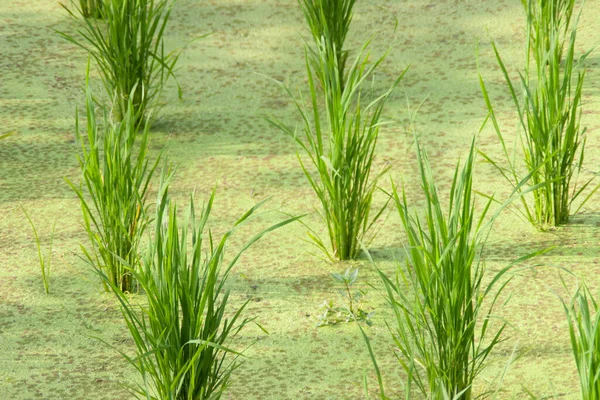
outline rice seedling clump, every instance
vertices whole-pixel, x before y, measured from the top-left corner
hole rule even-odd
[[[106,109],[101,110],[102,122],[97,121],[97,114],[91,89],[88,83],[86,91],[86,132],[82,132],[78,115],[76,119],[76,137],[80,150],[78,158],[82,174],[80,185],[67,181],[80,200],[84,224],[89,240],[89,246],[81,246],[87,261],[104,272],[113,286],[124,292],[132,291],[134,287],[133,277],[130,271],[139,264],[140,243],[146,228],[149,223],[147,197],[153,174],[159,162],[160,156],[151,164],[148,158],[148,126],[139,137],[133,108],[128,109],[122,121],[114,123],[109,120]]]
[[[147,303],[135,304],[123,293],[101,269],[96,269],[107,285],[111,286],[121,305],[121,310],[129,331],[135,343],[136,357],[123,356],[140,372],[143,383],[132,390],[143,398],[174,399],[219,399],[227,387],[233,371],[241,365],[236,360],[241,353],[230,349],[229,344],[252,319],[241,316],[249,300],[245,301],[237,310],[231,311],[229,304],[230,289],[226,287],[227,278],[242,253],[267,233],[295,220],[291,218],[271,226],[252,237],[230,261],[224,262],[226,249],[230,236],[255,213],[262,203],[250,209],[236,221],[231,229],[225,232],[220,240],[215,241],[207,225],[215,195],[214,191],[197,217],[192,197],[187,215],[182,224],[178,218],[176,205],[169,200],[167,179],[159,191],[154,222],[154,233],[139,269],[129,269],[145,294]]]
[[[400,193],[393,187],[392,196],[407,236],[404,265],[399,264],[393,278],[379,270],[385,288],[386,298],[393,311],[394,318],[388,325],[397,350],[397,358],[407,377],[406,387],[407,398],[411,398],[411,390],[416,389],[428,398],[441,400],[452,399],[468,400],[478,397],[473,391],[473,384],[487,364],[489,358],[497,344],[501,342],[506,322],[493,323],[491,317],[496,302],[510,280],[504,276],[514,264],[539,254],[532,252],[487,277],[482,253],[492,224],[498,215],[497,211],[488,222],[485,218],[494,199],[487,199],[480,213],[477,217],[473,188],[474,139],[468,157],[461,168],[459,163],[454,171],[447,208],[442,206],[428,156],[415,138],[421,185],[425,198],[424,215],[411,212],[404,187]],[[380,372],[378,368],[381,396],[386,398]],[[369,344],[373,363],[377,364]],[[368,344],[369,339],[362,331]]]
[[[519,172],[514,156],[509,155],[503,134],[500,128],[484,80],[480,78],[481,86],[493,125],[502,147],[508,166],[504,166],[484,154],[487,160],[516,188],[522,180],[529,181],[529,187],[537,187],[532,191],[533,205],[527,196],[521,198],[525,217],[538,228],[545,230],[568,222],[573,203],[591,183],[591,179],[578,188],[577,178],[582,168],[586,138],[586,128],[580,127],[583,87],[585,70],[581,65],[588,53],[576,57],[576,44],[578,16],[573,19],[575,0],[546,1],[542,0],[522,0],[527,17],[526,67],[519,74],[519,86],[515,87],[495,44],[493,46],[497,61],[503,73],[515,107],[518,113],[521,130],[524,134],[521,138],[521,146],[527,174],[524,178]],[[597,185],[581,202],[575,213],[581,208],[598,188]]]
[[[131,112],[135,117],[137,127],[150,120],[149,118],[156,115],[161,93],[168,78],[174,76],[174,69],[179,56],[179,51],[165,52],[164,35],[171,14],[172,4],[170,0],[104,0],[102,11],[103,20],[79,19],[76,14],[83,15],[86,9],[75,6],[75,13],[63,5],[71,16],[78,19],[80,27],[77,36],[58,32],[65,39],[85,50],[93,60],[99,72],[107,94],[111,98],[113,118],[117,121],[123,120],[131,108]]]
[[[387,203],[371,216],[371,204],[378,180],[388,169],[383,169],[372,174],[372,169],[381,121],[381,115],[386,101],[402,79],[407,70],[402,73],[383,94],[377,96],[363,87],[379,65],[385,58],[385,54],[370,65],[369,60],[368,41],[349,69],[344,91],[340,81],[336,52],[329,52],[326,40],[322,38],[315,61],[306,50],[306,69],[309,83],[310,107],[306,107],[302,95],[298,99],[286,88],[303,120],[303,135],[299,136],[294,129],[278,120],[270,119],[272,123],[295,140],[313,165],[310,171],[299,153],[300,166],[323,207],[320,214],[327,227],[328,245],[311,227],[309,236],[320,249],[332,259],[343,260],[353,259],[358,256],[362,245],[367,246],[374,237],[368,235],[373,224],[385,209]],[[314,76],[322,76],[323,94],[319,95]]]

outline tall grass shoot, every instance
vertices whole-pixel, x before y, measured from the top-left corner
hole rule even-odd
[[[33,221],[23,206],[21,205],[22,210],[28,221],[32,229],[34,235],[34,239],[36,244],[39,263],[42,279],[43,284],[46,294],[49,294],[50,272],[51,263],[53,246],[56,223],[54,223],[49,243],[49,248],[47,254],[44,255],[42,249],[42,244],[35,225]]]
[[[368,62],[370,55],[367,42],[349,69],[344,89],[342,92],[336,53],[328,52],[326,41],[322,39],[318,51],[318,62],[312,62],[306,50],[306,68],[308,76],[310,99],[310,108],[306,107],[302,95],[296,99],[289,89],[285,89],[293,100],[303,122],[303,135],[299,136],[295,130],[278,120],[270,119],[272,123],[295,140],[308,158],[315,170],[310,170],[303,159],[298,155],[302,169],[322,206],[321,216],[327,227],[329,243],[323,241],[312,228],[309,235],[316,245],[332,259],[344,260],[357,258],[361,242],[367,245],[373,239],[367,235],[374,222],[384,211],[386,204],[371,217],[371,203],[378,179],[386,172],[386,168],[372,175],[372,169],[383,109],[386,101],[405,74],[407,69],[394,81],[389,89],[377,97],[363,87],[379,65],[385,58],[385,54],[372,64]],[[323,98],[318,94],[314,77],[319,74],[323,77]],[[320,104],[324,104],[324,112],[320,109]]]

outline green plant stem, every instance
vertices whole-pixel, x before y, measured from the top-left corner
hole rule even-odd
[[[32,229],[34,235],[42,278],[44,289],[46,294],[49,294],[50,266],[51,267],[52,252],[56,222],[54,223],[52,231],[50,240],[48,253],[44,257],[41,246],[41,243],[36,227],[31,218],[23,206],[22,204],[21,208],[29,223]]]

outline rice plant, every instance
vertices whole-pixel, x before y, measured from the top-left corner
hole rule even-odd
[[[81,13],[85,18],[102,18],[102,14],[105,0],[79,0],[80,7]]]
[[[407,375],[406,395],[409,399],[412,390],[417,390],[430,399],[456,399],[469,400],[477,397],[473,392],[474,381],[487,364],[489,356],[501,340],[507,323],[491,324],[492,313],[495,305],[510,279],[504,276],[514,264],[541,253],[528,254],[487,277],[482,254],[491,225],[497,216],[498,211],[488,219],[488,212],[494,199],[487,199],[477,216],[472,186],[474,157],[474,140],[463,167],[458,163],[453,176],[447,210],[442,207],[427,154],[415,139],[422,189],[425,196],[424,216],[420,216],[410,211],[404,187],[400,194],[394,185],[392,195],[408,240],[405,250],[406,257],[405,266],[399,265],[394,278],[378,271],[384,285],[387,300],[393,310],[394,320],[388,323],[397,351],[396,357]],[[386,398],[380,372],[377,367],[381,399]],[[367,335],[363,332],[375,366],[377,366]]]
[[[75,14],[83,15],[84,9],[76,6],[74,12],[63,6],[71,16],[78,19],[80,26],[78,31],[79,37],[58,31],[63,38],[85,50],[94,61],[100,73],[104,87],[112,100],[112,112],[117,122],[124,119],[131,104],[137,125],[141,126],[158,106],[161,93],[169,76],[174,77],[174,69],[180,53],[175,51],[166,54],[164,43],[164,33],[171,14],[171,2],[167,0],[104,0],[103,21],[77,18]]]
[[[230,291],[225,285],[232,268],[243,252],[267,233],[295,220],[291,218],[263,230],[246,243],[233,258],[225,257],[226,250],[230,236],[255,213],[262,203],[250,209],[216,242],[206,223],[211,213],[214,199],[214,191],[197,219],[192,197],[187,217],[182,224],[178,219],[176,206],[170,202],[166,183],[159,192],[156,211],[154,236],[145,255],[140,269],[130,269],[147,297],[147,304],[139,305],[133,304],[102,271],[98,271],[108,285],[112,286],[121,305],[122,313],[135,344],[136,357],[123,356],[140,372],[143,383],[133,391],[141,398],[167,400],[184,400],[219,399],[229,384],[231,374],[240,364],[236,361],[241,353],[231,349],[229,345],[236,336],[252,319],[241,317],[248,301],[233,311],[229,303]]]
[[[600,399],[600,315],[598,303],[584,283],[577,291],[571,300],[570,304],[563,303],[568,321],[571,345],[577,368],[581,387],[581,396],[582,400],[595,400]]]
[[[148,127],[145,128],[141,136],[137,136],[136,119],[132,108],[128,109],[122,121],[111,124],[104,109],[102,124],[97,122],[94,101],[88,82],[86,92],[86,134],[80,129],[79,116],[76,117],[76,137],[81,153],[77,156],[82,172],[82,181],[78,186],[67,181],[79,198],[83,215],[85,229],[88,235],[90,243],[88,247],[82,246],[85,257],[91,264],[103,270],[114,287],[124,292],[131,291],[134,286],[131,271],[127,268],[138,264],[140,240],[149,222],[146,201],[151,179],[161,157],[151,164],[147,158],[148,144]],[[105,285],[106,291],[110,287]]]
[[[309,236],[319,248],[333,260],[354,259],[359,255],[361,241],[366,245],[373,239],[366,236],[375,221],[384,211],[386,204],[370,219],[372,198],[379,178],[386,172],[386,168],[372,176],[371,174],[384,104],[405,74],[406,70],[397,78],[386,92],[377,97],[373,96],[372,90],[367,92],[372,100],[367,100],[364,85],[384,58],[385,54],[369,66],[368,41],[349,69],[344,91],[342,92],[336,53],[328,52],[326,42],[322,38],[318,51],[318,63],[311,62],[307,50],[305,55],[310,95],[310,108],[306,107],[302,94],[297,98],[285,87],[301,116],[303,123],[303,136],[298,136],[295,130],[276,119],[270,119],[271,123],[296,140],[314,168],[311,172],[298,153],[301,167],[322,206],[321,216],[327,226],[330,251],[324,241],[311,228]],[[315,83],[315,77],[318,73],[324,78],[323,93],[324,113],[320,108],[320,100]]]
[[[527,61],[524,71],[519,73],[521,90],[516,89],[510,78],[495,43],[493,47],[497,61],[503,73],[514,104],[517,110],[522,131],[521,144],[525,166],[531,177],[530,186],[542,185],[532,192],[533,205],[527,196],[520,198],[524,208],[523,215],[542,231],[568,222],[572,204],[589,185],[591,180],[578,187],[576,182],[584,161],[585,135],[586,129],[580,126],[582,93],[585,71],[581,65],[588,53],[583,54],[578,61],[575,56],[575,46],[578,17],[572,21],[575,0],[548,1],[544,0],[522,0],[527,16]],[[500,128],[484,80],[480,77],[482,92],[496,133],[501,143],[508,166],[503,166],[484,154],[485,158],[515,187],[521,179],[514,156],[509,155],[503,134]],[[583,206],[599,186],[596,186],[580,204],[575,213]],[[523,99],[518,96],[522,91]]]
[[[324,39],[327,51],[335,55],[337,63],[338,73],[338,78],[341,84],[343,90],[345,82],[345,77],[344,73],[348,56],[348,51],[344,49],[344,43],[349,30],[353,15],[353,10],[356,0],[299,0],[300,4],[317,48],[321,45],[322,38]],[[317,74],[322,84],[321,76]]]
[[[45,292],[49,295],[50,269],[51,265],[52,251],[54,239],[54,235],[56,223],[54,223],[50,240],[48,253],[45,255],[43,254],[42,249],[41,241],[38,234],[36,227],[33,221],[23,206],[21,205],[22,210],[28,221],[32,229],[34,235],[34,239],[36,244],[40,269],[41,270],[42,280]]]

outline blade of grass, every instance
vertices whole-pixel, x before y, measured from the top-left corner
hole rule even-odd
[[[49,243],[49,247],[48,252],[45,256],[43,255],[41,241],[38,235],[36,227],[33,221],[22,204],[21,203],[21,208],[32,229],[34,236],[35,244],[36,242],[37,251],[44,289],[46,294],[49,294],[49,290],[50,272],[53,246],[55,229],[56,225],[56,220],[53,226],[51,235]]]
[[[8,137],[14,134],[16,132],[7,132],[9,133],[5,133],[0,135],[0,139],[3,139]]]
[[[568,303],[561,299],[567,318],[569,328],[570,342],[578,373],[582,399],[588,400],[595,400],[600,399],[600,314],[597,300],[584,283],[577,290]],[[566,290],[567,288],[564,279],[563,284]]]

